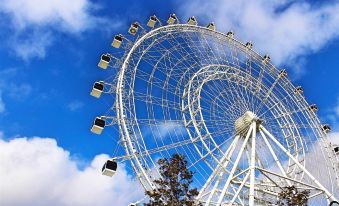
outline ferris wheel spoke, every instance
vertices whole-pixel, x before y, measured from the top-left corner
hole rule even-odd
[[[191,59],[190,58],[189,54],[183,57],[180,59],[174,58],[175,61],[174,62],[170,61],[171,67],[170,67],[164,63],[161,62],[161,59],[167,57],[167,55],[172,55],[172,53],[170,52],[168,52],[164,54],[163,55],[160,59],[156,59],[159,61],[153,64],[150,62],[149,64],[154,67],[152,73],[156,72],[154,71],[156,70],[160,72],[164,75],[167,76],[167,79],[171,78],[170,79],[176,82],[177,78],[181,78],[182,77],[180,74],[172,73],[174,67],[175,68],[179,66],[177,65],[184,64],[185,67],[189,68],[195,64],[191,65],[184,63],[188,60],[185,61],[182,59]],[[169,71],[171,71],[171,75],[169,77],[168,72]],[[168,68],[165,70],[161,69],[163,68]],[[167,58],[171,57],[171,59],[174,57],[170,56]],[[144,76],[147,76],[147,72],[146,75]],[[187,58],[188,56],[189,58]]]
[[[151,119],[137,119],[137,124],[141,125],[158,126],[164,126],[168,124],[169,125],[174,125],[179,127],[184,125],[182,120],[162,119],[155,119],[149,118]]]
[[[177,126],[184,126],[183,121],[184,120],[172,119],[158,119],[151,118],[147,119],[138,119],[134,122],[140,125],[158,126],[162,125],[171,124],[175,124]],[[212,120],[209,122],[215,122],[222,123],[226,121],[221,119],[219,120]],[[127,121],[133,122],[133,120],[128,120],[127,118]]]
[[[211,93],[207,93],[208,96],[207,96],[211,103],[216,106],[222,110],[225,110],[225,108],[229,107],[227,106],[232,104],[231,100],[226,96],[228,91],[220,91],[217,96],[215,96]]]
[[[296,109],[298,110],[293,110],[289,112],[283,113],[273,119],[283,118],[287,116],[294,116],[294,115],[298,116],[298,114],[302,114],[301,113],[309,110],[309,108],[308,107],[305,107],[301,108]],[[267,119],[270,120],[274,120],[272,119]]]
[[[180,57],[180,58],[174,55],[173,52],[178,48],[173,47],[173,49],[169,50],[166,52],[164,52],[160,58],[154,59],[154,63],[151,61],[147,62],[152,66],[153,66],[153,70],[156,70],[160,72],[168,77],[171,77],[172,80],[177,80],[174,78],[180,78],[181,76],[180,74],[172,73],[171,72],[171,76],[167,76],[168,72],[170,71],[172,72],[174,68],[176,68],[179,66],[177,65],[184,64],[182,65],[189,68],[189,67],[193,66],[189,64],[186,61],[191,58],[189,54],[182,54],[185,56]],[[164,59],[166,58],[172,61],[166,62],[162,62],[163,58]]]
[[[244,99],[240,97],[239,93],[242,93],[240,92],[234,92],[236,93],[235,96],[233,91],[239,91],[239,88],[234,88],[236,87],[231,84],[229,85],[230,89],[230,92],[228,92],[228,96],[229,94],[231,98],[232,96],[232,100],[230,100],[231,103],[232,101],[235,106],[236,105],[238,105],[239,109],[245,110],[249,110],[248,109],[247,107]],[[238,103],[239,104],[234,104],[235,103],[237,103],[238,100]]]
[[[236,166],[237,166],[242,156],[242,154],[245,148],[251,134],[253,130],[255,130],[256,129],[252,127],[254,126],[252,124],[251,126],[247,133],[245,140],[244,140],[242,145],[240,149],[236,159],[233,167],[230,173],[224,186],[223,187],[221,194],[218,199],[218,204],[221,204],[224,198],[224,196],[226,192],[229,187],[229,183],[230,184],[236,170]]]
[[[264,69],[262,65],[260,68],[260,69],[257,81],[255,92],[255,94],[258,94],[261,88],[262,82],[264,75]]]
[[[190,168],[197,164],[201,161],[206,159],[210,154],[211,153],[207,153],[203,155],[202,156],[190,165],[187,167]],[[221,144],[220,142],[219,147],[221,147],[227,143],[230,139],[228,139],[224,140]],[[217,149],[217,147],[213,148],[211,151],[212,153],[216,151]],[[198,138],[195,142],[194,140],[193,143],[197,142],[198,140]]]
[[[252,60],[253,60],[250,54],[249,56],[246,52],[245,61],[245,66],[246,64],[245,69],[245,70],[248,75],[248,76],[252,76]]]
[[[224,111],[226,107],[227,109],[227,105],[231,103],[230,100],[226,99],[224,98],[226,97],[220,96],[215,97],[212,93],[207,92],[203,92],[205,93],[203,94],[207,96],[205,97],[209,99],[204,99],[203,101],[206,105],[211,104],[211,105],[215,105],[223,111],[223,109]],[[224,101],[225,100],[227,100],[223,102],[221,99],[222,97]],[[218,99],[218,103],[216,102]]]
[[[206,46],[207,44],[208,49],[207,49],[211,54],[212,52],[213,59],[216,60],[216,61],[219,65],[221,63],[218,58],[218,54],[217,56],[214,51],[213,45],[210,45],[210,41],[208,40],[206,36],[202,35],[200,37],[205,41],[203,42]]]
[[[243,96],[244,97],[247,107],[248,111],[254,111],[254,109],[253,106],[254,108],[253,102],[250,101],[252,100],[251,97],[253,96],[248,88],[245,87],[245,85],[242,85],[240,88],[241,92],[242,90]]]
[[[236,115],[232,115],[235,116],[240,116],[241,112],[239,106],[243,104],[240,103],[240,105],[238,104],[234,104],[234,100],[227,100],[229,101],[222,102],[224,101],[220,101],[220,104],[216,105],[220,108],[221,108],[221,111],[225,114],[230,113],[234,113],[232,112],[238,111]],[[232,108],[228,106],[224,105],[227,103],[225,102],[231,102],[233,101],[233,104],[234,108]],[[213,93],[211,92],[212,93],[205,92],[204,94],[209,95],[207,96],[211,98],[213,97]],[[209,101],[205,100],[203,101],[207,101],[207,105],[209,103],[213,105],[215,105],[214,102]],[[229,93],[228,94],[228,95],[233,96],[232,92],[231,92]],[[214,85],[215,86],[211,88],[218,88]],[[228,109],[223,109],[223,108],[227,108]],[[227,110],[228,112],[224,111]]]
[[[262,107],[266,102],[272,93],[274,89],[278,83],[281,78],[281,75],[279,75],[272,84],[266,93],[264,98],[261,101],[257,107],[255,111],[255,113],[260,113],[260,111],[262,108]]]
[[[139,72],[142,73],[143,73],[141,77],[145,77],[141,79],[139,75],[140,80],[144,80],[145,82],[150,83],[153,85],[151,86],[155,86],[162,89],[164,86],[164,81],[159,78],[155,77],[148,73],[144,72]],[[176,88],[176,85],[174,85],[167,83],[166,88],[167,86],[168,91],[172,91],[170,92],[174,95],[176,94],[174,93]]]
[[[169,41],[168,41],[172,49],[176,51],[179,56],[178,57],[174,55],[171,56],[174,57],[178,60],[181,59],[187,59],[184,57],[187,53],[188,55],[190,52],[189,53],[183,45],[185,45],[176,40],[176,38],[169,38]],[[163,48],[164,50],[169,49],[164,46],[160,44],[158,44],[158,46]],[[173,33],[171,33],[167,35],[171,36],[175,36],[174,35]],[[188,66],[187,64],[186,66]]]
[[[162,98],[145,94],[138,92],[134,92],[133,95],[134,95],[134,99],[137,100],[147,103],[151,103],[155,105],[164,106],[171,109],[176,110],[182,111],[181,110],[180,103],[168,100],[165,101],[165,105],[163,102],[164,101]]]
[[[286,123],[284,124],[277,128],[285,129],[294,128],[317,128],[316,126],[308,124],[289,123]],[[283,114],[285,115],[281,115],[276,117],[274,116],[269,118],[265,118],[265,121],[269,122],[271,121],[275,121],[281,119],[283,119],[287,117],[291,118],[294,117],[289,115],[291,114]]]
[[[237,97],[236,98],[243,101],[240,102],[242,103],[240,104],[244,107],[244,111],[250,111],[250,108],[248,106],[248,101],[245,94],[244,95],[243,87],[239,85],[238,81],[233,88],[235,91],[239,91],[235,93],[237,94]]]
[[[237,89],[231,84],[229,86],[230,89],[229,90],[228,96],[222,96],[227,98],[227,97],[231,98],[230,101],[231,102],[235,102],[239,101],[238,105],[241,106],[243,106],[245,104],[244,100],[242,100],[239,96],[238,92],[232,92]],[[213,90],[217,90],[221,91],[220,84],[218,85],[217,86],[215,82],[213,82],[213,87],[212,84],[210,88],[213,92]],[[210,94],[213,95],[213,94],[214,93]],[[235,93],[237,94],[234,94]]]
[[[218,113],[217,114],[220,116],[217,118],[224,118],[222,119],[229,118],[229,116],[230,116],[234,118],[240,116],[241,112],[239,111],[238,107],[235,106],[235,104],[231,106],[223,107],[223,105],[221,104],[215,103],[211,101],[203,101],[204,105],[211,105],[215,107],[214,111]],[[210,112],[211,107],[209,107],[201,106],[201,110],[205,112],[204,113],[208,114],[209,110]]]
[[[197,137],[194,141],[190,140],[191,139],[184,140],[170,144],[169,144],[155,148],[148,149],[144,148],[145,150],[140,152],[135,156],[137,157],[141,157],[145,156],[159,153],[163,151],[168,151],[177,147],[180,147],[191,144],[199,140]],[[113,158],[116,160],[124,161],[132,158],[134,158],[134,156],[130,155],[125,155],[123,156],[118,156]]]
[[[182,46],[183,47],[183,48],[184,49],[182,49],[184,53],[189,53],[194,52],[196,51],[191,49],[194,48],[190,45],[194,45],[195,41],[188,35],[186,36],[189,38],[181,38],[179,39],[183,42],[181,42],[175,38],[172,39],[168,42],[173,42],[177,43]],[[198,58],[195,59],[198,61]],[[183,46],[187,46],[185,47],[184,48]],[[173,34],[176,35],[178,34]]]
[[[200,38],[195,37],[193,37],[199,41],[195,41],[191,35],[186,35],[186,39],[188,42],[189,47],[189,51],[191,51],[191,54],[196,57],[196,58],[198,62],[202,62],[202,60],[206,60],[206,58],[204,54],[201,52],[205,50],[201,50],[200,47],[198,47],[196,46],[200,44],[199,39]]]
[[[261,113],[259,113],[258,117],[260,118],[267,113],[272,111],[274,109],[280,106],[281,106],[285,105],[282,103],[287,100],[287,99],[291,97],[290,96],[289,94],[285,94],[287,95],[282,98],[276,101],[271,107],[267,108],[267,110],[265,112]]]

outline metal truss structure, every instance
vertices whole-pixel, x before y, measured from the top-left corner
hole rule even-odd
[[[190,18],[187,23],[180,23],[175,15],[171,15],[167,25],[162,25],[158,17],[152,16],[147,24],[149,31],[138,22],[132,24],[128,35],[118,35],[112,44],[114,51],[107,54],[107,59],[102,58],[101,67],[112,67],[115,74],[101,83],[105,85],[98,92],[113,94],[115,102],[105,116],[100,117],[109,125],[118,125],[120,134],[119,142],[125,150],[112,159],[118,162],[128,161],[143,187],[147,190],[156,189],[153,181],[159,177],[157,159],[170,157],[174,153],[184,154],[188,161],[189,168],[195,172],[193,184],[201,190],[196,200],[205,205],[275,205],[279,197],[279,193],[286,187],[293,185],[301,191],[310,191],[309,200],[311,205],[325,205],[332,201],[336,201],[339,196],[338,168],[335,161],[336,157],[326,137],[329,127],[321,124],[316,114],[318,107],[307,103],[301,87],[294,86],[289,79],[286,70],[279,70],[271,64],[269,55],[262,56],[252,50],[253,45],[249,42],[244,44],[234,38],[234,32],[223,33],[216,31],[213,23],[206,27],[198,26],[196,18]]]

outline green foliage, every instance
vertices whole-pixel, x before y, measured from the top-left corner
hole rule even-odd
[[[187,169],[187,162],[184,156],[179,154],[175,154],[169,159],[161,159],[157,162],[160,166],[159,170],[161,175],[159,179],[155,180],[154,182],[158,189],[156,190],[146,192],[150,199],[150,202],[145,204],[145,206],[193,206],[197,205],[195,202],[195,198],[198,194],[198,190],[196,188],[190,189],[190,185],[193,181],[193,172]]]

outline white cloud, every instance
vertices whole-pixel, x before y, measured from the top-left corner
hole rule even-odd
[[[17,34],[11,41],[12,45],[12,49],[16,54],[19,57],[26,61],[30,59],[35,57],[40,58],[45,58],[46,54],[46,49],[51,46],[54,40],[53,34],[52,36],[50,32],[42,31],[35,31],[31,33],[29,32],[24,35],[24,37],[20,37],[21,32],[18,32],[18,36]]]
[[[46,49],[51,46],[55,39],[55,35],[59,33],[77,35],[86,30],[102,24],[107,20],[92,15],[92,11],[98,8],[88,0],[75,0],[71,1],[65,0],[0,0],[0,13],[4,14],[10,20],[6,27],[11,30],[12,35],[9,39],[8,45],[15,53],[19,57],[25,60],[28,60],[32,58],[44,58],[46,55]]]
[[[24,205],[31,206],[47,205],[56,206],[83,206],[87,205],[90,206],[96,205],[101,206],[111,205],[120,206],[127,206],[131,201],[135,201],[144,196],[143,192],[138,183],[129,176],[126,171],[124,165],[119,165],[118,171],[113,178],[100,175],[102,165],[107,159],[108,155],[99,155],[94,158],[90,164],[82,170],[77,168],[77,162],[71,159],[69,152],[58,146],[55,140],[50,138],[36,138],[17,138],[6,141],[0,139],[0,180],[1,184],[0,191],[1,200],[0,204],[8,206]]]
[[[27,97],[31,94],[32,90],[32,86],[31,85],[27,83],[22,83],[16,84],[10,83],[12,84],[8,84],[8,85],[11,89],[8,93],[10,97],[16,99],[21,100]]]
[[[328,137],[329,141],[333,144],[335,144],[339,145],[339,132],[333,132],[329,134]]]
[[[71,1],[63,0],[0,0],[0,7],[1,11],[5,13],[10,15],[15,26],[21,29],[25,28],[32,25],[44,26],[52,24],[58,24],[64,29],[71,32],[76,32],[81,31],[87,28],[93,24],[95,19],[89,12],[92,7],[91,3],[87,0],[75,0]]]
[[[144,137],[149,136],[149,137],[153,136],[155,141],[160,140],[164,140],[169,137],[171,137],[177,139],[186,139],[183,137],[187,136],[187,133],[185,128],[184,125],[178,122],[174,121],[173,122],[169,121],[165,122],[166,121],[154,125],[150,124],[152,125],[144,126],[143,128],[143,132],[142,132]]]
[[[157,127],[158,134],[156,135],[160,136],[158,137],[163,139],[167,136],[172,135],[179,135],[180,137],[185,134],[186,131],[184,126],[182,124],[175,122],[167,122],[165,123],[159,124]]]
[[[301,72],[298,67],[302,66],[303,60],[303,56],[317,51],[330,41],[339,36],[339,2],[329,2],[322,5],[313,6],[304,1],[292,1],[288,0],[282,1],[272,1],[268,2],[263,0],[253,1],[239,0],[241,1],[226,1],[222,0],[212,1],[200,1],[183,3],[181,9],[186,15],[186,19],[188,16],[195,15],[201,17],[205,17],[206,20],[215,21],[218,29],[224,31],[233,30],[240,40],[247,41],[252,41],[256,50],[258,50],[262,53],[269,53],[273,60],[276,64],[293,66],[295,72]]]
[[[335,105],[328,109],[329,110],[325,112],[327,113],[325,117],[325,118],[330,125],[332,130],[338,132],[339,130],[339,97],[338,97],[336,102]],[[339,139],[339,134],[338,137]]]
[[[81,109],[84,105],[84,103],[78,100],[75,100],[71,102],[67,105],[67,108],[71,111],[75,111]]]

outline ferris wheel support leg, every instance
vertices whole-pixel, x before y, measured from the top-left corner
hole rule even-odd
[[[233,202],[234,204],[236,198],[237,198],[245,184],[250,174],[250,172],[248,172],[241,183],[239,187],[234,196],[229,204],[229,205],[233,205]]]
[[[256,156],[256,123],[257,122],[253,121],[252,126],[252,140],[251,153],[250,170],[250,183],[249,200],[249,206],[254,206],[254,202],[255,184],[255,174],[256,166],[255,168]]]
[[[226,168],[231,157],[236,147],[236,145],[240,137],[241,136],[237,135],[230,145],[227,151],[226,151],[224,156],[218,165],[216,169],[215,168],[207,181],[204,185],[202,189],[200,191],[197,197],[198,200],[200,200],[203,195],[203,194],[207,188],[211,183],[213,179],[217,174],[221,167],[224,167],[226,170]],[[225,159],[227,161],[224,163]]]
[[[253,128],[253,124],[252,123],[248,131],[245,139],[243,143],[241,148],[240,149],[237,157],[235,161],[231,171],[230,172],[227,180],[220,195],[218,200],[217,205],[221,205],[222,202],[226,193],[227,189],[228,189],[235,172],[238,167],[237,167],[244,151],[245,149],[250,136],[253,130],[255,130],[255,128]]]
[[[268,140],[262,130],[259,130],[259,131],[271,154],[274,160],[278,166],[278,167],[280,170],[283,176],[288,178],[286,173],[282,166],[282,165],[277,156]],[[287,178],[286,180],[287,184],[290,186],[292,186],[292,184]]]
[[[326,194],[328,200],[337,201],[338,201],[320,182],[301,164],[298,160],[294,158],[294,156],[290,154],[288,150],[275,138],[272,134],[261,125],[259,129],[263,131],[266,135],[267,134],[270,139],[295,163],[299,168],[303,170],[306,175],[309,176],[310,179]]]
[[[225,170],[227,168],[228,164],[229,163],[235,149],[240,137],[240,135],[237,135],[234,140],[231,144],[229,148],[225,153],[225,155],[222,161],[221,161],[222,163],[225,159],[226,161],[223,166]],[[209,205],[218,186],[221,180],[224,173],[222,170],[219,174],[219,176],[213,187],[205,204],[205,205]],[[218,172],[216,168],[213,172],[215,174],[213,175],[214,177],[217,173]],[[209,179],[210,182],[213,179]],[[207,185],[207,184],[208,183],[204,184]],[[220,166],[219,164],[218,167]],[[208,184],[210,184],[209,182]]]

